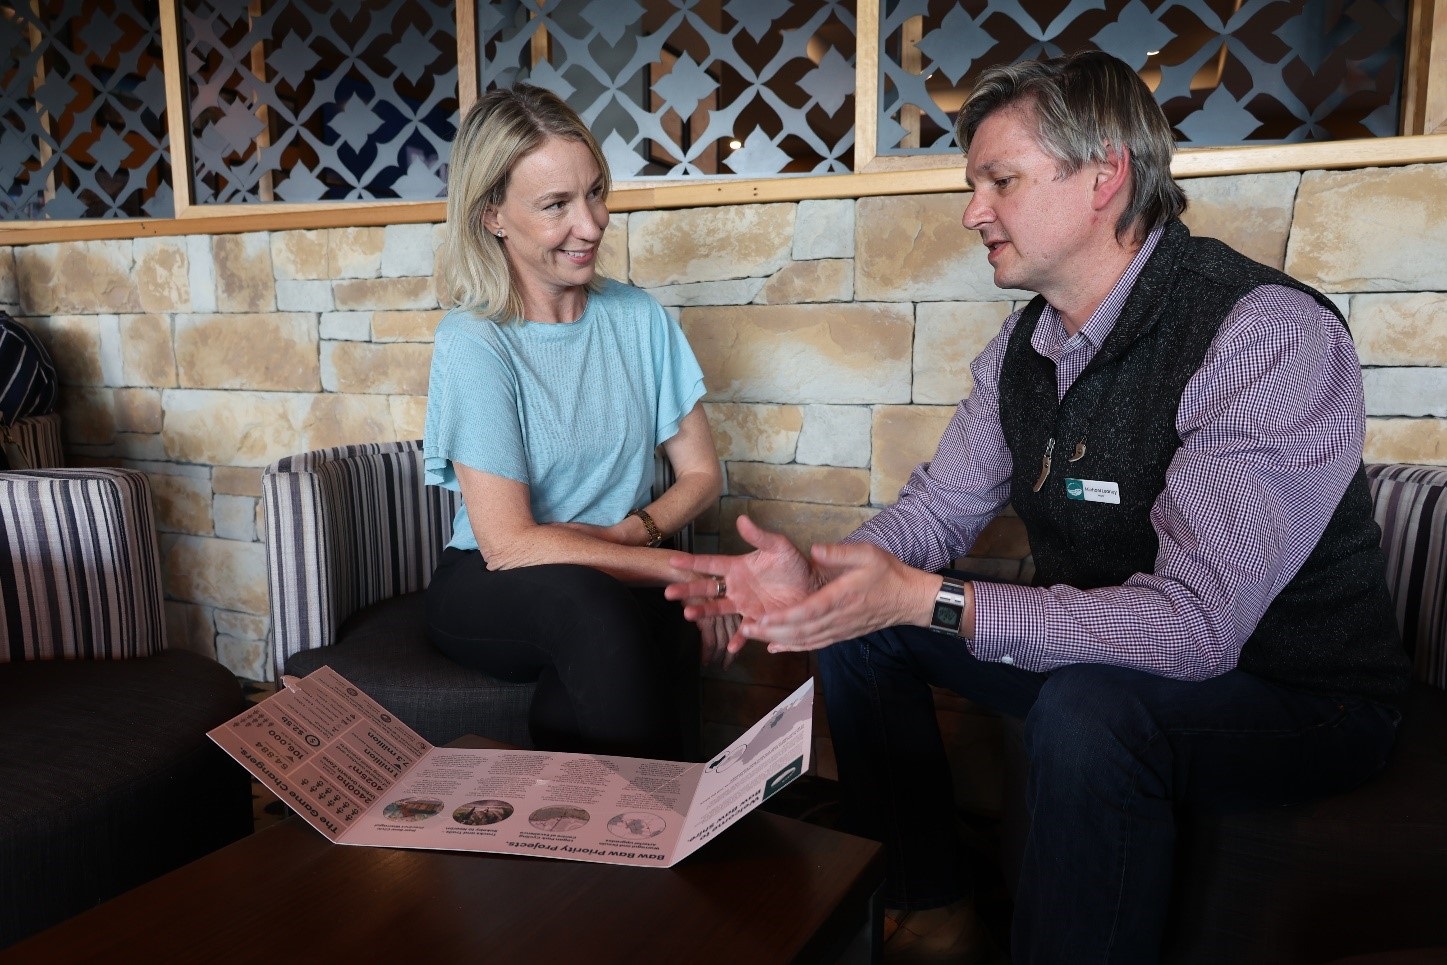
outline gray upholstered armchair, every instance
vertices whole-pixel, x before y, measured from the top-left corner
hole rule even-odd
[[[248,776],[207,739],[206,732],[245,709],[241,686],[227,669],[197,653],[167,649],[157,543],[147,478],[129,469],[57,469],[0,473],[0,948],[251,833],[251,785]]]
[[[284,457],[265,470],[262,489],[267,531],[268,580],[276,672],[301,677],[326,663],[436,745],[470,733],[529,748],[528,717],[534,686],[497,680],[449,660],[427,641],[423,592],[449,537],[460,496],[425,484],[421,440],[343,446]],[[684,704],[687,747],[698,744],[699,675],[696,662],[678,669]],[[662,456],[656,460],[655,494],[672,483],[671,467]],[[691,528],[674,537],[681,548],[691,548]]]

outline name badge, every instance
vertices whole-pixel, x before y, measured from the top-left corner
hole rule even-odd
[[[1067,478],[1065,482],[1067,499],[1118,504],[1120,503],[1118,483],[1108,481],[1086,480]]]

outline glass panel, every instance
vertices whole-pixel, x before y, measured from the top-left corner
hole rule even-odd
[[[987,66],[1090,48],[1104,49],[1134,66],[1154,91],[1183,146],[1252,145],[1395,135],[1397,131],[1408,10],[1406,0],[1359,3],[1323,0],[1033,0],[1027,5],[1019,0],[883,0],[878,154],[948,153],[955,149],[951,122],[979,72]]]
[[[167,217],[173,214],[165,114],[165,95],[157,6],[154,0],[23,0],[0,9],[0,185],[0,220]]]
[[[580,114],[602,144],[616,180],[844,172],[852,169],[855,74],[854,3],[841,0],[654,0],[646,5],[635,0],[501,0],[477,6],[480,90],[526,80],[557,92]]]
[[[235,0],[184,0],[182,31],[187,66],[197,203],[438,198],[445,192],[445,165],[458,118],[456,33],[453,4],[434,0],[368,0],[343,6],[330,0],[251,0],[250,7]]]

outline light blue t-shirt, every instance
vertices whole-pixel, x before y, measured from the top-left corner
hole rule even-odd
[[[426,483],[457,491],[454,462],[528,485],[533,519],[540,523],[572,521],[609,526],[650,501],[654,449],[677,433],[679,424],[704,394],[701,370],[679,326],[655,299],[638,289],[608,279],[601,291],[590,293],[583,316],[573,323],[497,322],[458,308],[446,314],[436,330],[424,430]],[[450,547],[477,549],[465,505],[456,514]]]

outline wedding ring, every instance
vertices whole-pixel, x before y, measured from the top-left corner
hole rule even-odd
[[[714,576],[716,593],[715,598],[722,598],[726,596],[727,590],[726,582],[724,576]]]

